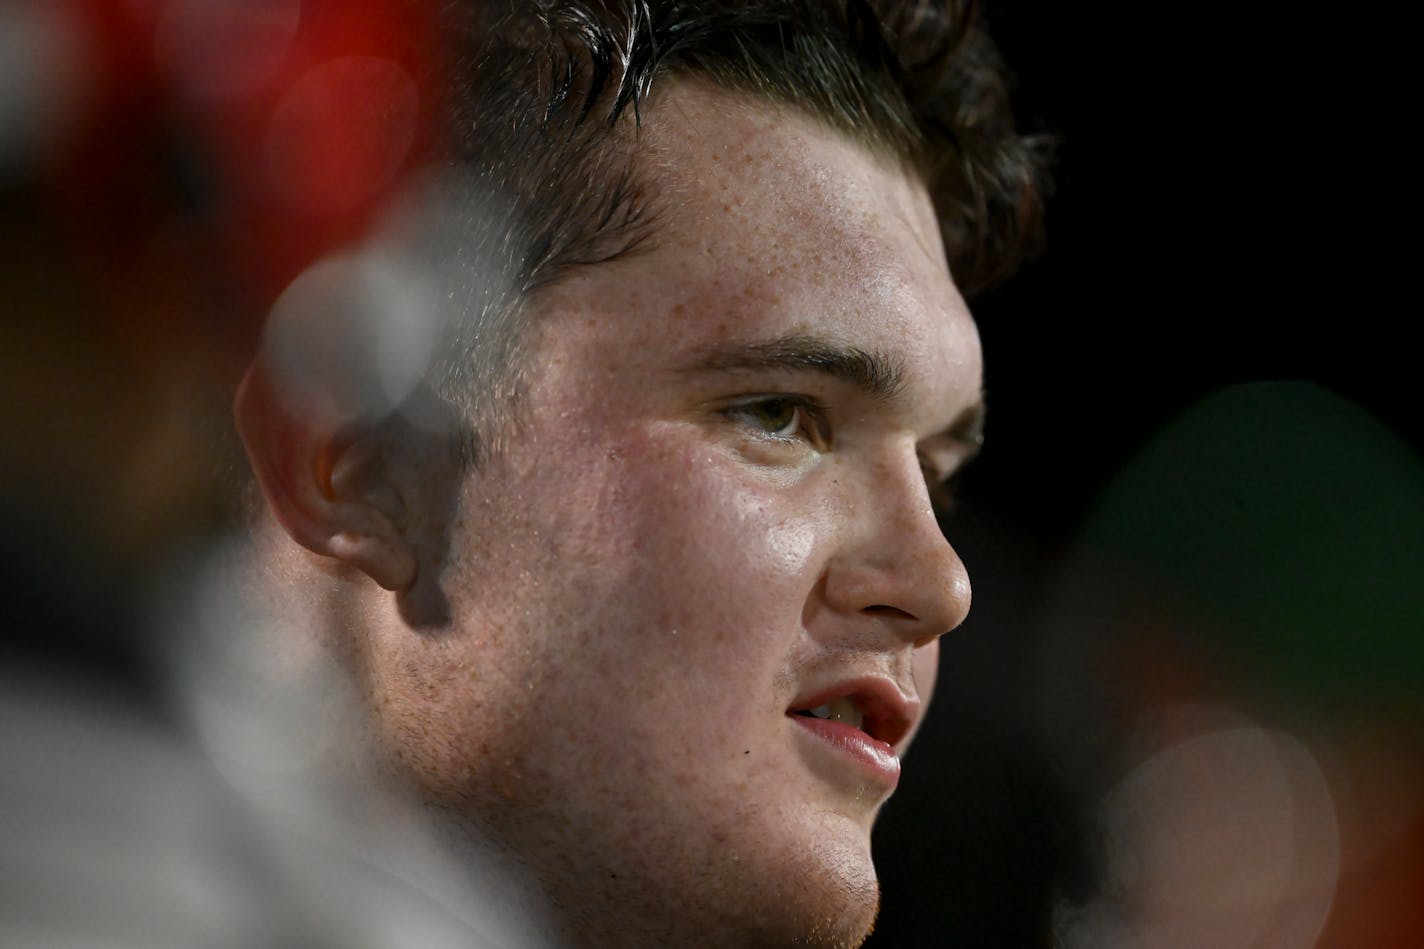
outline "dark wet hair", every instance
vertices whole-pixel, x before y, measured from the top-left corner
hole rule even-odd
[[[1044,163],[1041,142],[1015,132],[999,56],[978,23],[975,0],[756,0],[505,0],[498,2],[457,1],[448,5],[454,21],[445,113],[458,190],[441,204],[459,228],[459,245],[481,264],[469,280],[446,378],[446,396],[469,405],[470,393],[482,393],[501,405],[519,388],[508,371],[523,335],[519,302],[574,268],[612,260],[656,238],[658,209],[640,175],[637,127],[651,89],[673,77],[696,77],[723,88],[797,109],[918,169],[934,199],[952,275],[969,296],[1013,272],[1040,232]]]

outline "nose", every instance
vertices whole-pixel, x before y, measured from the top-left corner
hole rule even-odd
[[[875,616],[914,646],[926,645],[961,624],[970,608],[971,590],[966,568],[939,527],[917,458],[882,466],[868,477],[846,521],[841,546],[826,567],[825,594],[828,606],[840,613]]]

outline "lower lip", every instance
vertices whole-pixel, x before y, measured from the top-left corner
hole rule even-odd
[[[901,770],[900,759],[889,744],[873,738],[863,731],[843,722],[794,714],[787,716],[817,740],[843,756],[862,772],[893,789],[898,783]]]

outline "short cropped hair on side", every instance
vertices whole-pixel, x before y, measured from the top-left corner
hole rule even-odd
[[[444,109],[454,186],[435,202],[437,254],[457,256],[458,288],[445,294],[458,310],[433,379],[438,391],[470,424],[459,453],[471,466],[496,453],[521,387],[519,369],[531,297],[573,269],[617,259],[656,239],[660,207],[640,167],[637,129],[651,89],[670,78],[690,78],[804,113],[917,170],[934,200],[952,275],[968,297],[1012,272],[1037,239],[1042,206],[1044,151],[1039,141],[1015,132],[999,56],[978,24],[975,0],[758,0],[505,0],[452,2]]]

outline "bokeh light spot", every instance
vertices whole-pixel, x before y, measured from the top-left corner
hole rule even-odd
[[[1102,818],[1108,878],[1099,901],[1065,928],[1068,949],[1132,946],[1141,949],[1250,949],[1257,946],[1313,946],[1325,925],[1339,883],[1341,855],[1337,811],[1327,782],[1313,754],[1293,736],[1223,712],[1224,726],[1169,742],[1132,768],[1105,799]],[[1172,730],[1179,730],[1204,717],[1200,708],[1176,708]]]
[[[323,259],[304,272],[285,290],[272,309],[263,345],[277,382],[291,404],[311,410],[380,417],[398,408],[422,381],[434,356],[441,331],[440,314],[424,269],[393,252],[371,248],[359,254]]]

